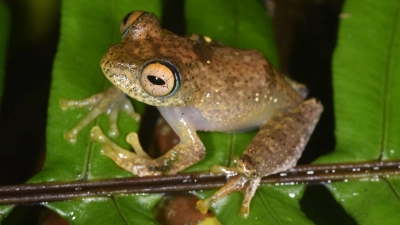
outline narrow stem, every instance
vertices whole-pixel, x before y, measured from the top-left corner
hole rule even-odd
[[[101,180],[83,181],[77,181],[65,183],[43,183],[0,186],[0,204],[30,204],[64,200],[82,197],[92,197],[107,196],[115,194],[142,193],[172,193],[214,189],[221,187],[226,183],[227,177],[224,175],[216,175],[208,173],[189,173],[187,174],[181,174],[164,176],[142,177],[125,178]],[[276,185],[319,184],[328,184],[332,182],[342,181],[346,182],[350,180],[367,181],[398,176],[400,172],[400,161],[388,161],[380,162],[349,163],[343,164],[318,164],[302,165],[281,173],[265,177],[261,180],[261,184]]]

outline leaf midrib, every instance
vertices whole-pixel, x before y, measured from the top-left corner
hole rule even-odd
[[[261,199],[261,201],[264,206],[267,210],[267,211],[271,216],[271,218],[275,221],[274,224],[283,224],[278,218],[275,213],[273,213],[274,211],[272,207],[271,208],[268,202],[264,196],[259,193],[261,192],[256,192],[256,196]]]
[[[389,114],[389,109],[388,111],[389,103],[389,97],[390,93],[389,88],[389,83],[393,74],[392,70],[394,62],[393,58],[397,33],[398,29],[399,18],[400,0],[397,0],[397,7],[395,11],[394,20],[392,27],[391,38],[389,43],[388,50],[386,70],[385,77],[384,90],[383,103],[384,101],[383,114],[382,135],[381,146],[381,150],[379,159],[381,162],[383,157],[387,147],[388,132]],[[389,186],[396,198],[400,201],[400,197],[398,193],[392,183],[386,177],[384,182],[387,182]]]
[[[392,70],[393,66],[393,60],[395,40],[396,40],[397,28],[398,21],[399,11],[397,8],[395,11],[393,26],[392,24],[392,30],[388,47],[387,61],[386,68],[384,85],[383,104],[383,109],[382,118],[383,116],[382,131],[381,148],[381,153],[379,158],[382,162],[382,158],[387,146],[388,133],[389,114],[388,116],[389,110],[388,111],[389,103],[389,97],[390,93],[389,88],[389,83],[393,74]],[[400,0],[396,3],[400,5]]]

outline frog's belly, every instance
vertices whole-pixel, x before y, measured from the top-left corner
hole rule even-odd
[[[209,131],[218,131],[223,132],[240,131],[252,129],[256,128],[260,126],[266,122],[273,114],[273,112],[266,110],[253,111],[249,114],[239,117],[212,117],[207,118],[198,110],[192,107],[157,107],[162,115],[173,128],[180,120],[184,120],[185,122],[189,123],[192,128],[196,130]]]

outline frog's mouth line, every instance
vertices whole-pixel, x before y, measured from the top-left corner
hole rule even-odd
[[[132,98],[136,99],[136,100],[145,102],[147,104],[158,106],[164,103],[163,101],[160,101],[160,98],[156,98],[150,95],[146,92],[141,89],[138,85],[133,82],[131,82],[127,75],[122,73],[114,73],[107,76],[111,83],[118,87],[127,95]]]

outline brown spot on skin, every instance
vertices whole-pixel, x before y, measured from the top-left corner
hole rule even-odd
[[[255,166],[256,166],[256,162],[254,161],[252,157],[246,154],[243,154],[241,158],[240,159],[240,160],[244,161],[242,162],[252,167]]]

